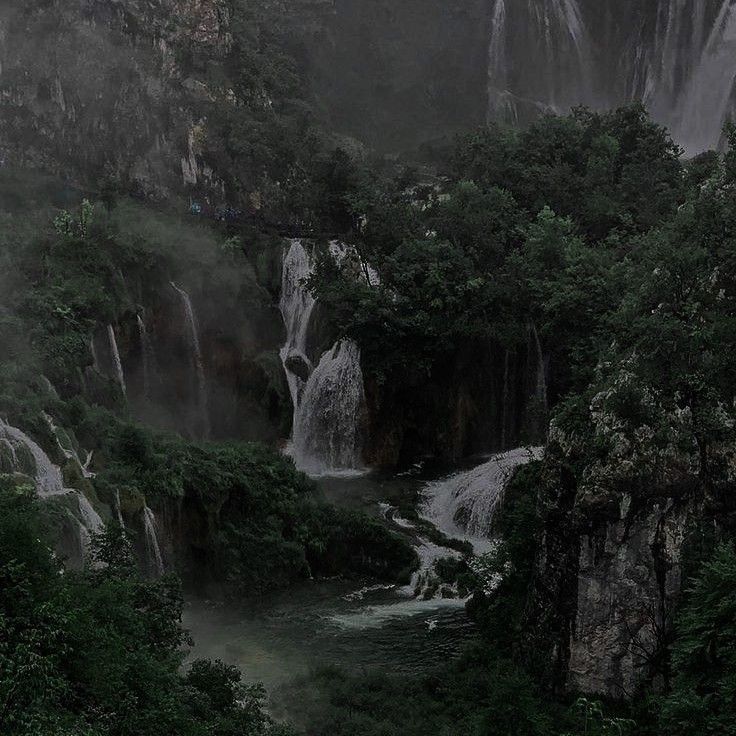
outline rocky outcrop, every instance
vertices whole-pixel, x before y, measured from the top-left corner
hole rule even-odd
[[[705,452],[690,409],[670,404],[638,378],[634,371],[624,366],[606,389],[592,397],[585,422],[579,417],[552,424],[542,478],[539,507],[545,521],[526,613],[529,634],[527,657],[553,690],[591,693],[613,698],[632,698],[646,685],[663,686],[669,679],[668,645],[677,604],[691,569],[690,562],[706,530],[716,536],[731,523],[732,513],[719,499],[725,488],[732,488],[732,444],[714,442]],[[732,419],[722,407],[711,418],[723,438],[729,436]]]

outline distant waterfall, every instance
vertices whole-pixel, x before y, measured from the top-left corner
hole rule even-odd
[[[311,273],[311,258],[300,240],[292,240],[284,253],[280,307],[287,333],[286,341],[280,352],[294,406],[292,450],[296,465],[308,473],[317,474],[356,469],[362,466],[360,428],[365,405],[365,400],[359,348],[353,341],[340,340],[321,357],[315,369],[306,354],[309,323],[316,302],[303,282]],[[339,259],[346,257],[347,247],[335,243],[330,245],[332,254]],[[377,277],[364,268],[362,277],[369,283],[374,283]]]
[[[695,154],[716,145],[719,141],[722,127],[733,108],[736,76],[736,3],[732,0],[725,0],[705,44],[699,60],[678,102],[674,130],[675,137],[686,149],[688,153]]]
[[[139,312],[136,316],[138,328],[142,361],[143,375],[143,392],[146,399],[151,398],[153,373],[155,369],[155,352],[143,317]]]
[[[508,3],[504,0],[495,0],[491,13],[491,30],[488,53],[488,119],[504,119],[509,122],[518,122],[522,109],[527,112],[550,110],[565,112],[574,105],[593,102],[593,45],[577,0],[530,0]],[[538,62],[534,64],[519,63],[519,59],[508,57],[514,50],[533,49]]]
[[[156,530],[155,514],[146,504],[143,509],[143,519],[147,554],[149,562],[157,576],[159,577],[165,573],[164,565]]]
[[[127,395],[125,376],[113,326],[108,324],[107,329],[111,356],[115,373],[116,379],[123,394],[123,397]]]
[[[188,293],[171,281],[171,285],[180,296],[187,325],[190,347],[192,351],[197,380],[199,413],[202,435],[205,439],[209,437],[210,429],[207,387],[203,356],[200,343],[198,325],[192,303]]]
[[[541,459],[543,452],[541,447],[516,449],[496,455],[487,462],[471,470],[453,475],[445,479],[428,484],[423,493],[423,502],[420,508],[420,515],[437,526],[446,536],[468,540],[478,552],[490,547],[489,537],[493,516],[502,501],[506,485],[517,468],[533,460]]]

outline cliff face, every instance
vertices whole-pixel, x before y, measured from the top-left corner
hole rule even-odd
[[[536,651],[528,652],[553,688],[623,698],[634,696],[645,683],[665,684],[670,676],[667,649],[677,603],[704,537],[715,535],[732,523],[732,513],[723,501],[732,485],[732,448],[728,443],[711,445],[703,454],[689,408],[664,409],[654,394],[643,389],[636,400],[649,408],[645,420],[639,412],[622,411],[621,400],[640,391],[633,376],[624,372],[609,389],[596,395],[590,405],[587,433],[552,424],[540,497],[545,523],[526,617]],[[730,424],[725,414],[721,418],[724,428]]]
[[[210,93],[193,71],[202,61],[218,62],[228,49],[227,12],[221,0],[118,0],[114,2],[74,0],[49,4],[8,2],[0,11],[0,155],[5,163],[44,169],[72,180],[128,186],[146,195],[164,196],[212,175],[198,158],[198,128],[202,123],[202,108]]]

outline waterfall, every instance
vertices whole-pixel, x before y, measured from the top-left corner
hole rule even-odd
[[[139,334],[143,373],[143,392],[146,399],[151,398],[151,393],[152,381],[155,364],[155,350],[148,333],[146,325],[142,315],[139,312],[136,316]]]
[[[115,333],[112,325],[108,324],[107,328],[110,350],[117,381],[124,397],[127,395],[125,379],[122,363],[117,344]]]
[[[155,575],[159,577],[165,573],[163,560],[157,536],[155,522],[155,516],[152,510],[146,504],[143,509],[143,519],[147,554],[149,562],[154,570]]]
[[[309,323],[316,302],[303,282],[311,273],[311,260],[301,241],[292,240],[284,255],[282,267],[282,285],[280,301],[280,309],[286,329],[286,342],[279,352],[285,371],[294,410],[293,423],[296,427],[300,399],[306,381],[289,368],[289,360],[300,360],[311,370],[311,364],[306,356],[306,347]]]
[[[89,545],[93,535],[100,533],[104,527],[104,522],[85,495],[79,491],[64,487],[61,471],[58,466],[54,465],[48,456],[38,444],[22,431],[0,420],[0,440],[12,449],[11,458],[15,466],[14,470],[29,476],[34,480],[37,495],[45,500],[54,497],[68,496],[76,499],[77,515],[71,514],[79,531],[80,559],[84,560],[88,553]],[[32,467],[25,464],[22,455],[23,450],[30,456]]]
[[[298,466],[314,474],[336,470],[355,469],[361,466],[361,449],[360,426],[365,404],[364,387],[359,348],[352,340],[342,340],[322,356],[319,364],[307,381],[296,415],[293,433],[293,453]]]
[[[732,0],[724,0],[698,62],[678,102],[677,119],[674,131],[675,137],[684,147],[689,154],[696,154],[717,145],[720,139],[722,127],[732,111],[736,77],[736,3]]]
[[[190,347],[192,352],[197,381],[199,417],[203,439],[209,438],[210,428],[206,377],[197,321],[191,300],[187,292],[172,281],[171,285],[180,296],[186,321]]]
[[[49,428],[53,434],[59,449],[68,460],[74,460],[85,478],[93,478],[96,474],[89,470],[93,457],[93,452],[89,451],[84,462],[81,461],[79,454],[67,436],[66,439],[69,443],[68,447],[62,441],[61,434],[52,417],[46,412],[41,413],[47,423]]]
[[[489,538],[493,516],[502,501],[506,485],[518,467],[531,461],[541,459],[543,452],[542,447],[514,449],[494,456],[489,461],[468,471],[455,474],[442,480],[430,483],[424,488],[420,516],[436,525],[446,536],[468,540],[477,552],[486,551],[492,547]]]
[[[62,476],[59,467],[53,464],[48,456],[37,443],[20,430],[0,420],[0,437],[14,448],[13,455],[17,464],[16,471],[24,473],[33,477],[38,495],[42,497],[48,497],[66,494],[68,490],[64,488]],[[17,452],[19,448],[23,448],[30,454],[33,464],[33,468],[24,468]]]
[[[514,123],[519,121],[523,108],[527,113],[548,110],[563,112],[575,105],[592,102],[594,86],[592,42],[577,0],[528,0],[507,4],[506,0],[495,0],[491,11],[487,87],[489,119],[501,118]],[[539,64],[521,63],[508,55],[518,48],[533,48]]]
[[[116,488],[114,493],[115,505],[115,510],[117,519],[119,524],[122,529],[125,529],[125,525],[124,520],[122,514],[122,509],[121,505],[119,489]]]
[[[297,467],[312,474],[318,474],[357,469],[362,465],[360,427],[364,411],[365,399],[359,347],[351,340],[340,340],[322,356],[315,369],[306,354],[309,323],[316,302],[304,284],[312,271],[311,257],[300,240],[292,240],[284,253],[280,307],[286,330],[286,341],[280,352],[294,408],[293,419],[292,452]],[[330,252],[340,263],[351,255],[350,248],[334,241],[330,246]],[[355,278],[364,278],[367,283],[377,283],[378,275],[363,263]]]

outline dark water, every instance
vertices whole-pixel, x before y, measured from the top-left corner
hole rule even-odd
[[[396,674],[420,672],[458,655],[464,645],[473,635],[473,626],[466,616],[464,602],[457,600],[416,601],[407,590],[395,587],[369,587],[361,589],[359,584],[340,581],[320,581],[302,585],[242,611],[199,600],[188,600],[183,621],[196,642],[191,657],[217,658],[241,668],[246,682],[262,682],[269,692],[273,711],[288,716],[288,707],[281,695],[295,679],[302,678],[316,667],[335,665],[352,672],[379,670]],[[321,479],[320,484],[327,498],[343,506],[365,509],[380,515],[379,502],[395,504],[412,497],[421,483],[418,479],[362,477]]]

